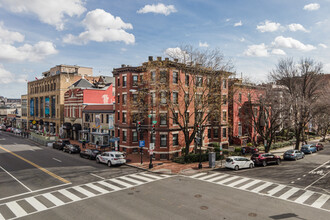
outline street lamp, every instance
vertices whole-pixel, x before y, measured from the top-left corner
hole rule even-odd
[[[200,153],[199,158],[199,162],[198,169],[202,169],[202,158],[201,151],[202,143],[201,132],[200,128],[201,129],[199,125],[197,125],[197,136],[196,141],[197,139],[197,145],[201,146],[200,147],[200,150],[199,155]]]

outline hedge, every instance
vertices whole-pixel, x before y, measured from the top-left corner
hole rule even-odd
[[[199,162],[200,155],[199,154],[195,154],[191,153],[192,154],[188,154],[185,158],[185,156],[175,157],[177,158],[172,159],[172,161],[178,163],[182,164],[191,163]],[[209,155],[208,153],[203,153],[201,156],[201,161],[203,162],[208,161]],[[216,154],[216,160],[219,160],[224,159],[224,155],[220,155],[220,154],[218,151]],[[228,150],[227,153],[228,155]],[[186,161],[185,160],[186,157]]]

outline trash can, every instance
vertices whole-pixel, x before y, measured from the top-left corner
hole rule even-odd
[[[216,157],[216,153],[214,152],[210,152],[209,155],[209,167],[214,168],[215,166]]]

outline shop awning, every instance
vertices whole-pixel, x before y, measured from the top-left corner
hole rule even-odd
[[[108,141],[114,143],[117,141],[118,141],[119,143],[120,139],[121,138],[115,137],[113,138],[112,138]]]

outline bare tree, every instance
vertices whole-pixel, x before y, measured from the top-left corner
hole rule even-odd
[[[320,77],[322,74],[322,63],[317,63],[313,60],[308,58],[302,58],[299,63],[294,62],[292,58],[288,58],[286,59],[281,59],[276,66],[276,68],[270,73],[270,77],[276,84],[283,85],[285,94],[289,99],[288,105],[290,106],[291,114],[291,118],[296,138],[295,149],[299,149],[299,146],[303,136],[304,129],[306,125],[311,119],[313,110],[317,101],[320,96],[320,91],[323,86]]]

